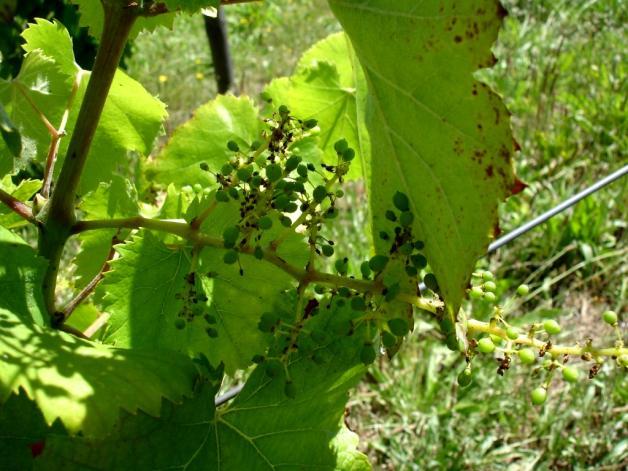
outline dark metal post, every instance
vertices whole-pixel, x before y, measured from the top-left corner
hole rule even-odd
[[[233,67],[230,52],[226,22],[223,9],[219,6],[216,17],[204,16],[205,26],[206,33],[209,41],[216,78],[218,93],[223,94],[229,91],[233,85]]]

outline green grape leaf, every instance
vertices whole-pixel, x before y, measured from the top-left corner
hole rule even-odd
[[[111,270],[106,275],[98,290],[103,300],[105,310],[111,314],[110,326],[105,334],[104,341],[119,347],[138,348],[165,348],[192,353],[205,350],[190,338],[190,330],[180,330],[175,327],[177,316],[183,306],[183,301],[177,298],[176,294],[183,291],[186,276],[189,271],[190,261],[185,250],[181,249],[171,250],[150,232],[143,232],[141,236],[135,236],[131,242],[115,247],[121,257],[111,263]]]
[[[155,469],[178,468],[190,470],[218,469],[235,470],[298,469],[320,468],[352,471],[369,469],[363,457],[359,457],[355,449],[355,437],[347,435],[340,425],[348,395],[348,390],[356,385],[365,369],[357,358],[364,338],[362,328],[353,336],[331,342],[326,348],[330,360],[324,365],[317,364],[305,356],[296,355],[288,367],[297,395],[291,399],[284,394],[285,382],[283,375],[271,379],[264,372],[263,365],[255,370],[236,399],[224,409],[215,410],[213,396],[216,390],[207,385],[183,405],[174,407],[165,401],[159,420],[141,414],[125,417],[111,436],[103,440],[70,439],[52,435],[47,441],[41,464],[48,470],[65,469],[70,465],[89,465],[94,469]],[[343,317],[349,314],[331,309],[323,312],[309,324],[324,330],[337,315]]]
[[[137,192],[129,181],[118,175],[113,175],[110,183],[101,183],[97,189],[84,197],[78,208],[84,213],[84,219],[109,219],[135,216],[139,213]],[[113,238],[118,234],[121,240],[128,230],[120,234],[115,228],[108,230],[90,231],[79,235],[80,249],[74,260],[76,281],[76,286],[83,287],[99,273],[110,252]]]
[[[71,3],[77,6],[80,16],[79,21],[81,26],[88,28],[90,35],[99,40],[103,32],[104,17],[104,13],[102,5],[100,1],[88,0],[70,0]],[[152,31],[158,27],[172,28],[176,14],[173,12],[148,17],[142,17],[137,19],[130,33],[129,38],[134,39],[141,31]]]
[[[203,162],[207,163],[211,172],[218,172],[233,154],[227,147],[227,142],[232,140],[238,143],[241,148],[248,148],[255,140],[259,139],[262,124],[258,117],[258,110],[248,97],[221,96],[197,109],[192,118],[186,123],[177,129],[152,166],[147,166],[146,173],[148,179],[163,184],[173,183],[177,186],[200,184],[208,188],[216,185],[215,177],[208,172],[199,171],[199,164]]]
[[[129,151],[135,151],[143,155],[150,153],[156,138],[162,129],[162,124],[167,115],[165,105],[151,94],[138,82],[131,78],[119,69],[115,76],[95,135],[90,150],[84,171],[81,177],[80,190],[82,194],[97,188],[99,183],[110,180],[113,173],[129,174],[130,164]],[[85,74],[77,94],[76,103],[82,102],[88,82],[89,74]],[[59,160],[55,168],[57,174],[59,172],[70,140],[64,140],[60,149]],[[73,131],[80,107],[75,105],[70,114],[68,129],[69,133]]]
[[[40,18],[36,18],[34,23],[22,33],[22,37],[26,41],[23,47],[27,53],[40,49],[46,56],[54,60],[57,66],[63,74],[69,77],[74,77],[81,69],[75,61],[71,38],[65,27],[57,21],[51,22]]]
[[[0,166],[4,174],[15,167],[19,168],[30,159],[41,161],[45,160],[51,140],[50,134],[40,115],[39,111],[44,110],[47,119],[52,123],[59,123],[66,106],[70,92],[70,88],[67,83],[68,77],[58,68],[53,60],[43,54],[42,50],[38,49],[28,53],[25,57],[19,74],[13,80],[0,80],[0,101],[3,105],[8,116],[22,135],[22,149],[21,158],[14,163],[9,160],[8,155],[3,154]]]
[[[40,325],[45,325],[49,322],[41,288],[47,264],[46,260],[37,256],[34,250],[22,239],[0,225],[0,309],[6,309],[22,314],[24,321],[31,320]]]
[[[333,444],[336,450],[337,457],[336,468],[348,471],[370,471],[372,468],[366,455],[358,451],[359,440],[359,436],[344,426],[342,426],[338,434],[335,438]]]
[[[349,41],[344,33],[336,33],[317,43],[303,55],[298,64],[294,76],[273,80],[265,90],[276,106],[286,105],[294,116],[304,120],[313,118],[317,120],[320,128],[319,145],[324,153],[324,159],[327,164],[334,165],[338,162],[334,144],[343,137],[356,152],[357,158],[352,162],[349,178],[361,178],[367,170],[370,156],[370,147],[367,129],[365,124],[366,86],[364,75]]]
[[[0,133],[7,149],[13,157],[18,158],[20,157],[22,150],[22,144],[20,132],[13,123],[2,105],[0,103]],[[2,157],[0,161],[0,175],[10,171],[13,167],[11,158]],[[0,155],[4,155],[3,151]]]
[[[76,66],[72,49],[72,41],[66,30],[58,23],[39,20],[24,31],[23,35],[27,42],[23,47],[28,51],[20,73],[13,81],[0,81],[0,100],[5,106],[7,113],[24,137],[25,145],[22,160],[34,159],[44,162],[52,137],[39,114],[43,113],[52,126],[59,126],[62,116],[71,101],[71,107],[66,132],[72,134],[89,79],[90,74]],[[149,153],[166,117],[165,105],[151,95],[137,82],[121,71],[117,71],[91,146],[86,166],[81,178],[80,189],[81,195],[95,189],[101,181],[110,181],[111,174],[118,170],[122,173],[129,173],[128,152],[135,151],[144,155]],[[70,139],[66,137],[61,142],[58,161],[55,167],[56,175],[60,171]],[[80,85],[72,102],[70,99],[74,82],[80,80]],[[8,168],[4,161],[0,167]]]
[[[491,47],[495,40],[505,12],[497,0],[427,2],[418,8],[415,0],[329,0],[330,6],[348,34],[365,73],[369,90],[368,124],[372,146],[371,177],[369,187],[373,218],[373,233],[378,234],[385,224],[385,210],[392,208],[392,196],[397,190],[406,193],[410,199],[410,207],[415,216],[413,230],[425,243],[425,251],[451,315],[457,311],[477,258],[484,254],[497,224],[497,204],[511,194],[516,183],[511,160],[514,148],[508,113],[500,98],[487,87],[474,79],[474,71],[494,64]]]
[[[22,321],[15,313],[1,309],[0,314],[0,356],[2,363],[0,370],[0,400],[4,401],[22,387],[30,398],[34,399],[49,425],[59,418],[71,434],[81,432],[86,436],[102,436],[107,434],[118,419],[120,408],[133,413],[139,409],[156,416],[160,413],[162,397],[177,401],[185,395],[190,395],[197,376],[197,369],[186,356],[171,351],[121,350],[82,340],[60,332],[48,330]]]
[[[6,471],[21,471],[33,469],[35,455],[45,449],[45,441],[48,434],[52,434],[61,436],[65,434],[64,426],[56,420],[50,428],[43,415],[33,401],[29,400],[24,390],[20,389],[19,393],[10,395],[8,399],[0,408],[0,468]]]
[[[180,10],[186,12],[194,13],[202,9],[202,8],[213,7],[217,8],[220,4],[220,0],[164,0],[164,2],[170,10]]]
[[[6,175],[4,178],[0,179],[0,188],[8,193],[20,201],[27,202],[41,187],[41,181],[28,179],[22,180],[17,186],[13,183],[10,175]],[[5,206],[0,206],[0,225],[8,229],[15,229],[27,225],[28,222]]]

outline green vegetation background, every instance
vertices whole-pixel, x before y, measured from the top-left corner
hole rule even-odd
[[[362,446],[378,469],[626,469],[628,463],[628,380],[626,375],[605,367],[595,379],[574,385],[556,381],[545,407],[532,408],[527,395],[542,380],[533,372],[515,366],[502,378],[496,374],[497,364],[476,362],[474,383],[467,389],[457,389],[456,378],[464,364],[444,347],[434,326],[420,322],[407,343],[391,362],[382,359],[369,373],[349,405],[347,423],[362,437]],[[506,233],[628,162],[626,30],[628,7],[623,0],[506,0],[509,15],[495,52],[500,61],[494,69],[477,73],[503,96],[513,115],[513,128],[522,149],[516,164],[518,174],[530,187],[502,206],[502,230]],[[565,327],[564,341],[583,341],[590,335],[612,341],[612,331],[598,319],[605,308],[625,313],[628,288],[626,234],[627,180],[623,179],[479,263],[478,268],[491,270],[499,277],[498,295],[505,295],[524,281],[533,288],[517,315],[529,320],[557,317]],[[272,78],[289,74],[301,54],[316,41],[340,29],[323,0],[267,0],[262,4],[244,4],[227,9],[237,93],[257,95]],[[127,71],[170,106],[166,134],[188,118],[194,108],[215,96],[215,83],[201,17],[177,19],[174,32],[163,30],[139,36],[126,59]],[[354,183],[347,198],[342,224],[334,240],[344,245],[344,250],[366,257],[368,249],[359,237],[365,219],[363,186]],[[464,307],[478,317],[489,312],[481,300]]]

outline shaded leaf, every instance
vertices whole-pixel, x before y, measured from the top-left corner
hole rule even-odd
[[[86,436],[102,436],[107,434],[118,418],[121,408],[130,412],[140,409],[152,415],[159,415],[162,397],[178,400],[183,396],[191,394],[197,371],[193,364],[187,357],[172,352],[156,350],[150,351],[114,349],[24,322],[14,313],[0,308],[0,400],[6,401],[9,396],[23,388],[30,398],[35,400],[49,425],[59,418],[70,433],[82,432]]]
[[[372,146],[372,172],[369,184],[375,234],[386,227],[385,210],[392,208],[392,195],[399,190],[409,195],[414,220],[413,229],[425,243],[425,251],[452,316],[457,310],[477,258],[484,254],[496,226],[498,203],[509,195],[515,181],[511,159],[514,147],[507,110],[497,95],[473,78],[474,70],[494,64],[490,48],[496,39],[504,11],[497,0],[428,2],[418,7],[414,0],[390,2],[383,0],[330,0],[330,5],[350,38],[366,75],[370,95],[368,122]]]

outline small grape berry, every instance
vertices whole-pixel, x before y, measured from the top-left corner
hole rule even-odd
[[[487,353],[485,354],[492,353],[495,349],[495,345],[491,339],[490,337],[482,337],[478,342],[477,349],[482,353]]]
[[[528,348],[525,348],[518,351],[518,356],[522,364],[526,365],[530,365],[536,362],[536,357],[535,353],[532,349]]]
[[[506,332],[508,338],[512,340],[514,340],[518,338],[519,336],[519,330],[515,327],[509,327]]]
[[[546,388],[542,387],[536,387],[531,393],[531,399],[533,404],[536,405],[542,405],[546,400],[547,396],[547,392]]]
[[[561,332],[561,328],[559,324],[554,320],[549,319],[551,320],[548,320],[544,321],[543,326],[544,330],[549,334],[551,335],[555,335]]]
[[[618,317],[615,311],[607,310],[602,315],[603,321],[612,326],[616,325],[618,321]]]
[[[579,375],[579,370],[573,367],[569,366],[565,366],[562,371],[562,375],[564,380],[568,382],[574,383],[578,381],[579,379],[580,373]]]
[[[516,293],[520,296],[526,296],[530,291],[530,289],[528,285],[524,284],[522,284],[516,289]]]

